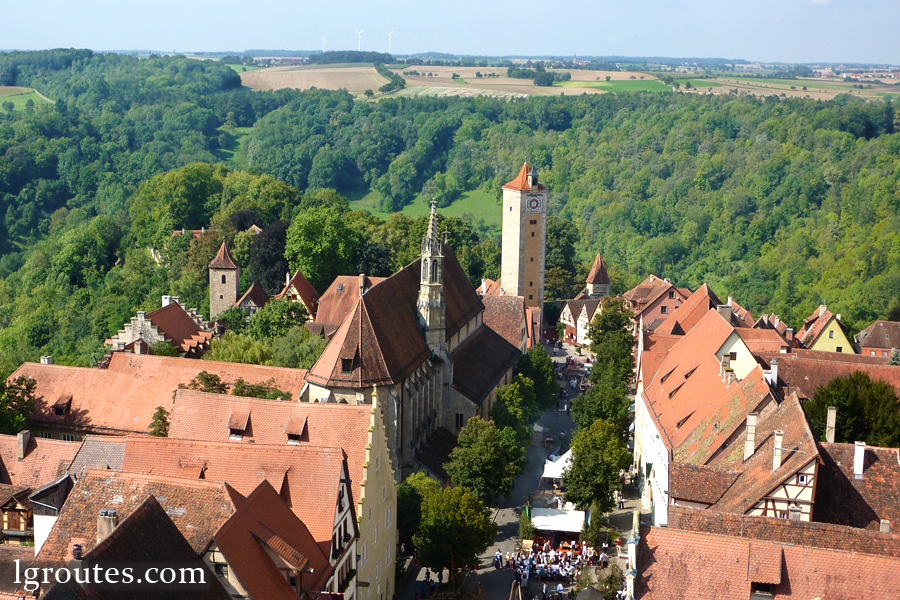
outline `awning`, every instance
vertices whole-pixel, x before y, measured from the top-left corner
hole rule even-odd
[[[564,470],[571,464],[572,456],[572,450],[570,449],[556,460],[554,461],[545,461],[545,465],[543,471],[542,478],[548,478],[557,479],[561,478]]]
[[[541,531],[550,531],[580,533],[585,520],[585,515],[584,511],[573,511],[554,509],[532,508],[532,519],[535,529]]]

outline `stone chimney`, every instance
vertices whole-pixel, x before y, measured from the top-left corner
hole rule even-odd
[[[748,460],[753,454],[755,450],[755,436],[758,417],[758,413],[754,412],[750,412],[747,416],[744,455],[744,461]]]
[[[134,342],[134,354],[141,354],[142,352],[142,347],[143,345],[142,340],[139,339]]]
[[[40,364],[45,365],[51,365],[53,364],[53,360],[52,355],[44,355],[40,357]]]
[[[171,302],[171,296],[167,295],[163,295],[161,298],[161,306],[164,307],[168,306]]]
[[[290,272],[287,272],[286,275],[285,285],[285,289],[287,289],[289,287],[291,278]]]
[[[360,275],[359,273],[359,297],[362,297],[365,293],[365,275],[361,273]]]
[[[866,444],[865,442],[855,441],[854,458],[854,478],[859,481],[863,478]]]
[[[785,337],[788,342],[793,342],[794,336],[794,332],[793,328],[788,327],[785,331]]]
[[[737,376],[733,370],[727,372],[726,377],[726,385],[730,385],[732,383],[737,380]]]
[[[883,533],[890,533],[890,521],[886,519],[881,519],[880,522],[880,532]]]
[[[726,354],[721,357],[720,374],[723,374],[726,370],[730,369],[730,355]]]
[[[770,373],[772,385],[777,386],[778,382],[778,376],[779,358],[772,358],[770,362]]]
[[[114,530],[118,523],[118,519],[116,511],[114,510],[101,509],[97,522],[97,542],[98,544],[108,537]]]
[[[172,296],[171,298],[171,302],[176,304],[180,304],[180,297],[176,296]]]
[[[731,323],[732,311],[732,307],[729,305],[718,305],[717,310],[720,316],[728,322]]]
[[[826,441],[829,443],[834,443],[835,434],[836,412],[836,407],[830,405],[827,409]]]
[[[782,462],[783,430],[776,430],[774,433],[773,462],[772,472],[776,471],[781,466]]]
[[[797,506],[790,506],[789,509],[789,520],[793,520],[800,521],[802,517],[802,509]]]
[[[819,306],[819,311],[818,309],[819,314],[818,316],[820,317],[824,315],[824,314],[827,310],[827,306],[823,304]]]
[[[17,461],[23,461],[26,455],[31,435],[29,430],[22,430],[17,435]]]
[[[482,278],[481,289],[481,293],[483,296],[486,292],[487,288],[487,280],[484,278]]]

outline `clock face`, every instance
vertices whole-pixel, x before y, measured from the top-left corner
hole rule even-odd
[[[527,197],[526,202],[526,212],[541,212],[542,208],[542,202],[543,198],[539,195],[533,195]]]

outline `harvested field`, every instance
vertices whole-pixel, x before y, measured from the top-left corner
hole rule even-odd
[[[332,65],[327,67],[321,66],[295,66],[273,67],[240,73],[242,82],[247,87],[259,90],[271,90],[287,88],[306,89],[313,87],[324,89],[345,89],[352,93],[361,94],[367,89],[375,91],[388,81],[379,75],[372,66],[355,65],[351,66]]]
[[[530,80],[509,78],[505,76],[508,69],[499,67],[441,67],[411,65],[392,70],[402,75],[403,72],[418,71],[419,76],[403,75],[408,85],[400,94],[410,96],[426,95],[441,96],[486,96],[504,98],[519,98],[535,95],[575,95],[583,93],[602,93],[603,90],[580,86],[576,83],[567,88],[534,86]],[[602,71],[570,71],[574,78],[576,73],[582,73],[594,80]],[[488,73],[494,73],[499,77],[484,77]],[[456,79],[451,76],[455,73],[461,76]],[[481,73],[483,77],[477,77],[475,73]],[[619,73],[627,78],[630,74]],[[583,79],[586,83],[590,79]]]
[[[880,84],[872,84],[872,88],[854,88],[852,84],[835,81],[824,81],[813,79],[784,80],[724,77],[720,77],[715,80],[722,87],[714,87],[711,93],[718,94],[727,94],[734,90],[740,93],[759,96],[783,95],[787,97],[806,97],[822,100],[829,100],[842,93],[847,93],[867,99],[872,99],[882,97],[886,94],[900,92],[900,85]],[[700,83],[698,88],[701,93],[708,93],[709,87]],[[803,90],[804,85],[807,89]]]

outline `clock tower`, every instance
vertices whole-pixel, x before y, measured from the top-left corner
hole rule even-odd
[[[548,189],[539,183],[536,169],[525,162],[516,178],[503,186],[502,254],[501,285],[506,294],[524,297],[525,306],[543,308]]]

